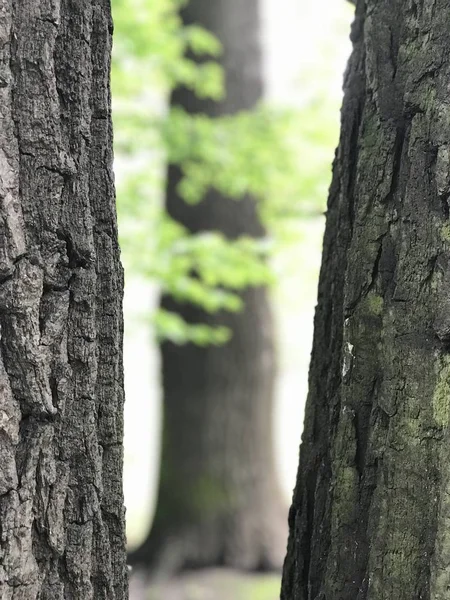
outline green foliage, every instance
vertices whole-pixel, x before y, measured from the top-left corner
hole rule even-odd
[[[123,217],[121,234],[128,269],[158,282],[163,292],[169,294],[177,300],[192,303],[211,313],[221,310],[236,311],[241,309],[242,303],[238,292],[249,285],[271,284],[273,276],[266,259],[270,250],[267,240],[244,237],[231,241],[218,232],[208,232],[192,235],[151,202],[145,202],[152,189],[145,174],[139,173],[126,180],[123,190],[119,189],[119,195],[122,199],[120,207],[126,202],[127,208]],[[194,342],[202,346],[208,342],[215,344],[223,343],[229,339],[229,332],[223,327],[214,328],[203,324],[187,325],[178,315],[160,310],[153,320],[156,336],[178,343]],[[157,234],[149,236],[149,222]],[[143,206],[140,210],[136,198],[142,198]]]
[[[115,26],[115,41],[112,70],[113,93],[114,98],[129,99],[134,96],[143,97],[150,90],[155,89],[168,91],[181,83],[202,96],[209,95],[214,98],[220,97],[223,90],[222,74],[216,63],[207,61],[200,65],[186,56],[189,50],[195,55],[207,55],[212,58],[221,55],[221,46],[216,38],[199,26],[182,27],[179,10],[185,2],[181,0],[112,0]]]
[[[173,579],[168,583],[152,583],[148,590],[148,600],[163,600],[169,597],[172,593],[185,600],[239,600],[275,600],[279,595],[281,582],[279,574],[250,574],[243,572],[221,569],[213,569],[201,571],[194,571]]]
[[[258,199],[262,220],[277,247],[285,247],[290,234],[300,218],[318,214],[326,195],[328,181],[322,174],[329,172],[329,145],[322,143],[320,131],[311,127],[311,123],[322,117],[323,105],[312,102],[302,112],[276,109],[261,105],[253,110],[212,119],[204,115],[190,115],[179,108],[173,108],[164,124],[163,137],[170,162],[179,165],[183,174],[178,191],[186,202],[194,204],[200,202],[210,186],[226,196],[237,199],[249,194]],[[333,124],[324,122],[329,126],[329,131],[333,131]]]
[[[212,119],[204,115],[189,115],[179,108],[174,108],[166,123],[165,140],[169,153],[168,157],[171,162],[180,165],[185,176],[179,187],[180,194],[188,203],[197,203],[201,201],[209,187],[213,187],[229,197],[238,199],[250,193],[261,199],[267,198],[271,195],[268,190],[286,179],[286,175],[292,172],[293,162],[283,134],[290,126],[288,115],[262,108],[253,111]]]
[[[261,241],[246,237],[242,237],[234,241],[229,241],[218,232],[204,233],[193,236],[181,233],[178,238],[169,246],[161,247],[157,261],[151,275],[163,283],[163,289],[177,300],[189,302],[202,308],[211,313],[224,309],[230,311],[237,311],[242,308],[241,299],[231,290],[241,290],[250,285],[260,285],[269,281],[270,271],[263,258],[265,249]]]
[[[211,313],[221,310],[238,310],[242,307],[239,292],[249,286],[270,283],[274,277],[269,265],[271,253],[286,251],[292,241],[298,239],[299,217],[320,212],[326,192],[329,152],[329,140],[337,128],[323,119],[323,104],[312,101],[300,112],[278,110],[261,106],[252,111],[213,119],[203,115],[191,115],[179,109],[166,110],[168,94],[177,85],[187,86],[202,98],[219,99],[223,93],[223,73],[215,59],[221,55],[221,45],[215,37],[198,25],[183,27],[178,13],[183,0],[113,0],[115,24],[115,41],[112,72],[116,160],[121,166],[122,175],[117,184],[123,258],[127,269],[157,281],[164,292],[183,302],[189,302]],[[231,241],[216,232],[192,235],[168,217],[163,207],[164,167],[167,161],[177,164],[182,172],[178,193],[189,203],[200,203],[209,187],[215,188],[225,195],[238,200],[249,193],[258,199],[261,217],[268,233],[265,240],[245,238]],[[153,319],[156,335],[178,343],[217,344],[226,342],[230,333],[223,328],[212,328],[204,324],[187,325],[177,314],[161,311]],[[319,132],[310,123],[322,117],[323,125]],[[200,64],[193,59],[202,56]]]
[[[160,308],[155,314],[152,320],[157,338],[167,340],[177,344],[183,344],[191,342],[201,346],[211,345],[220,345],[226,343],[230,338],[230,331],[225,327],[213,327],[203,324],[188,324],[177,314]]]

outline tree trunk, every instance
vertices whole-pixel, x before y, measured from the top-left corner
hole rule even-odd
[[[125,599],[127,595],[122,477],[122,277],[117,239],[112,163],[112,139],[110,115],[109,70],[112,25],[108,0],[41,0],[3,0],[0,12],[0,376],[0,598],[28,600]]]
[[[346,75],[341,137],[330,191],[310,376],[310,383],[297,484],[289,517],[290,534],[281,595],[283,600],[443,600],[450,597],[450,451],[450,229],[449,216],[450,180],[450,110],[448,86],[450,79],[450,6],[446,0],[358,0],[352,34],[354,49]]]
[[[162,359],[164,406],[164,424],[161,478],[155,519],[150,535],[144,544],[133,556],[133,560],[151,569],[166,571],[225,565],[249,570],[281,568],[286,543],[285,512],[275,472],[272,435],[275,367],[272,313],[266,288],[251,288],[243,294],[245,309],[239,314],[224,313],[212,316],[190,306],[177,304],[169,298],[163,298],[163,307],[176,312],[189,322],[203,322],[213,325],[226,325],[232,332],[232,340],[222,347],[177,346],[171,343],[162,343]],[[186,23],[198,22],[214,33],[224,45],[223,65],[226,77],[227,98],[220,103],[198,99],[186,89],[176,90],[171,101],[189,112],[216,116],[252,108],[261,97],[262,91],[258,4],[257,0],[192,0],[182,15]],[[167,207],[169,214],[192,232],[219,230],[231,239],[244,235],[258,237],[264,234],[253,199],[248,198],[238,201],[225,198],[212,189],[198,206],[189,206],[178,196],[176,188],[180,175],[178,169],[171,165],[168,178]]]

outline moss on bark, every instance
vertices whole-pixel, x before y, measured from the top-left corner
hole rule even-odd
[[[449,217],[450,181],[448,142],[450,135],[448,84],[450,79],[449,32],[450,7],[446,1],[358,0],[352,35],[354,47],[346,76],[340,142],[335,161],[329,201],[310,376],[310,382],[297,485],[290,514],[290,535],[281,595],[283,600],[436,600],[448,597],[449,545],[448,535],[449,513],[450,372],[449,365],[450,320]]]

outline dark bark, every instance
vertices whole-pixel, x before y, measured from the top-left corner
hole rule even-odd
[[[2,599],[33,600],[107,599],[120,600],[127,598],[127,585],[122,484],[123,387],[122,380],[122,272],[119,260],[112,167],[112,139],[110,113],[109,72],[112,25],[108,0],[41,0],[4,0],[0,10],[0,504],[0,595]]]
[[[282,600],[442,600],[449,597],[450,582],[449,525],[450,521],[449,486],[450,365],[449,345],[450,241],[449,207],[450,187],[450,114],[448,84],[450,80],[450,5],[445,1],[358,0],[352,34],[354,48],[346,75],[341,137],[330,191],[310,375],[310,383],[297,484],[289,517],[290,535],[281,594]]]
[[[251,570],[281,568],[286,542],[285,513],[275,471],[272,440],[275,363],[272,314],[266,288],[251,288],[243,294],[245,309],[237,314],[208,315],[190,306],[177,304],[168,298],[163,299],[164,308],[175,311],[189,322],[228,326],[233,334],[231,341],[222,347],[177,346],[168,342],[162,345],[162,359],[164,402],[164,426],[161,477],[155,520],[150,535],[142,547],[133,555],[132,560],[152,569],[167,571],[215,565],[225,565]],[[213,117],[253,108],[262,95],[258,0],[192,0],[183,14],[186,23],[197,22],[213,32],[223,42],[227,95],[222,103],[200,100],[185,89],[174,92],[172,102],[191,113],[203,112]],[[170,166],[168,179],[167,206],[169,214],[193,232],[219,230],[232,240],[244,234],[256,237],[265,235],[253,199],[229,200],[211,189],[200,205],[193,207],[185,204],[175,190],[180,177],[177,168]]]

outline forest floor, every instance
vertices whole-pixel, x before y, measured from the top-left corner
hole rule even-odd
[[[279,599],[280,583],[280,576],[275,574],[250,574],[224,569],[210,569],[183,574],[178,577],[165,582],[148,584],[143,576],[138,573],[133,573],[130,580],[130,600],[275,600]]]

